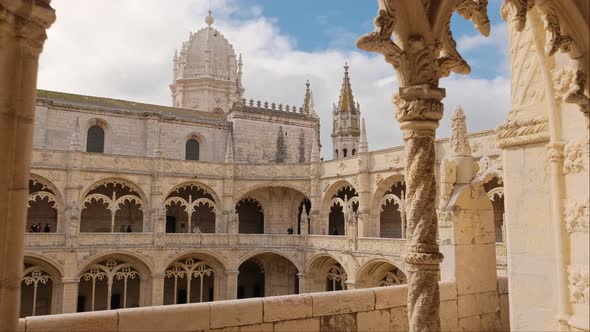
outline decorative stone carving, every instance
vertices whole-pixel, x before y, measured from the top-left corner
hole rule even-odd
[[[568,276],[570,296],[570,300],[572,303],[583,304],[589,304],[589,270],[587,265],[568,265]]]
[[[553,71],[553,85],[556,98],[563,100],[564,102],[577,104],[581,106],[583,112],[587,113],[590,103],[590,98],[584,94],[584,89],[587,78],[587,76],[583,71],[581,66],[576,67],[572,66],[565,66]]]
[[[437,223],[435,211],[436,186],[434,174],[435,154],[434,144],[435,130],[443,114],[442,100],[446,92],[438,87],[439,79],[449,75],[451,71],[463,74],[470,73],[470,68],[457,51],[450,27],[450,18],[455,10],[465,17],[470,18],[484,35],[489,33],[485,1],[459,1],[453,6],[444,1],[398,1],[386,0],[379,2],[380,10],[374,22],[375,31],[358,39],[357,46],[364,50],[383,54],[386,62],[392,64],[398,75],[399,93],[395,95],[396,116],[402,130],[405,143],[407,206],[406,212],[407,224],[408,251],[405,257],[409,272],[408,287],[408,307],[410,331],[440,330],[438,275],[442,256],[436,243]],[[415,13],[410,20],[399,13]],[[392,34],[401,39],[399,45],[392,40]],[[426,32],[421,36],[418,31]]]
[[[471,150],[468,137],[465,114],[460,106],[457,106],[451,117],[451,135],[450,140],[451,156],[471,156]]]
[[[99,281],[106,280],[108,285],[107,290],[107,310],[111,309],[112,284],[114,279],[123,280],[124,284],[123,301],[123,308],[127,308],[127,279],[134,279],[140,275],[129,263],[120,263],[113,259],[108,259],[105,263],[92,265],[89,269],[80,276],[80,279],[86,281],[92,281],[91,311],[94,311],[95,301],[95,289],[97,280]]]
[[[39,284],[47,284],[47,282],[53,278],[49,275],[38,266],[33,266],[25,269],[24,273],[23,281],[26,286],[33,285],[32,317],[36,315],[37,299],[37,292]]]
[[[548,120],[544,117],[538,117],[518,118],[514,119],[509,116],[508,119],[496,128],[496,132],[498,141],[498,147],[503,148],[509,146],[535,143],[547,141],[549,140],[548,129]]]
[[[585,168],[585,164],[588,160],[590,152],[590,144],[587,137],[580,140],[571,141],[566,144],[564,150],[564,174],[573,174],[582,172]]]
[[[566,202],[564,210],[564,217],[566,224],[566,228],[569,233],[580,232],[588,233],[589,229],[590,216],[589,211],[589,206],[588,199],[581,201],[570,200]]]

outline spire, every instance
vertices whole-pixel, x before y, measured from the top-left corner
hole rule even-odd
[[[81,151],[81,146],[79,128],[79,119],[77,116],[76,119],[75,126],[73,131],[69,148],[70,151]]]
[[[368,142],[366,134],[365,120],[366,119],[362,118],[362,123],[360,135],[360,139],[358,148],[359,150],[358,151],[359,153],[368,152]]]
[[[208,15],[205,19],[206,24],[210,27],[213,25],[214,21],[215,21],[213,16],[212,15],[212,11],[210,10],[208,11]]]
[[[230,128],[227,141],[225,157],[225,163],[234,163],[233,143],[233,140],[232,129]]]
[[[306,88],[303,107],[304,114],[310,115],[313,111],[313,102],[312,97],[309,80],[307,80],[306,84]]]
[[[451,135],[450,142],[451,152],[451,156],[456,157],[471,157],[471,150],[468,137],[466,122],[466,117],[461,107],[457,106],[451,118]]]
[[[242,53],[239,54],[237,73],[236,82],[236,90],[235,94],[236,96],[236,101],[240,100],[243,96],[244,90],[242,83],[243,69]]]
[[[349,67],[346,61],[344,68],[345,69],[343,81],[338,104],[338,111],[342,112],[351,111],[357,111],[356,104],[355,104],[349,77]]]
[[[161,143],[160,126],[159,122],[157,125],[156,132],[156,143],[154,147],[153,156],[155,158],[159,158],[162,156]]]
[[[318,132],[316,131],[312,141],[312,146],[310,160],[312,163],[315,162],[319,162],[320,160],[320,156],[319,137]]]

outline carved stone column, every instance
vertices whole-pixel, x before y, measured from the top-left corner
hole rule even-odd
[[[443,0],[406,1],[388,0],[379,0],[379,14],[375,20],[375,31],[360,38],[357,42],[359,49],[384,54],[386,62],[392,64],[398,75],[399,91],[394,97],[396,115],[404,135],[406,166],[405,172],[406,186],[407,253],[405,259],[408,269],[408,311],[410,331],[440,331],[439,305],[440,299],[438,284],[440,270],[439,265],[443,257],[436,242],[437,226],[435,207],[436,190],[435,175],[435,131],[443,114],[444,89],[439,88],[439,79],[454,72],[468,75],[470,68],[458,53],[450,28],[450,19],[454,11],[473,21],[482,34],[489,35],[490,24],[486,12],[487,2],[471,0],[448,1]]]
[[[225,300],[237,299],[238,279],[239,270],[227,270],[225,271],[226,279],[226,288],[227,292],[226,295]]]
[[[0,143],[0,207],[0,329],[12,331],[17,329],[17,324],[20,308],[20,287],[23,268],[24,233],[25,231],[29,173],[33,134],[38,61],[46,36],[46,29],[55,21],[55,13],[49,4],[50,0],[0,0]]]
[[[370,187],[368,145],[364,117],[362,121],[359,145],[357,157],[358,167],[358,172],[356,178],[356,187],[359,197],[358,220],[357,219],[358,237],[364,237],[369,236],[368,233],[370,230],[368,223],[370,219],[370,195],[371,197]]]
[[[321,205],[320,188],[320,156],[319,133],[319,126],[316,131],[315,136],[313,139],[310,160],[310,200],[311,206],[309,214],[309,229],[311,234],[321,234],[320,205]]]

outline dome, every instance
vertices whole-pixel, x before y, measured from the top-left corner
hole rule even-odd
[[[235,53],[233,47],[220,31],[212,27],[214,20],[210,13],[205,20],[208,26],[199,30],[195,33],[191,33],[188,41],[183,43],[180,55],[174,57],[175,67],[175,79],[186,79],[203,77],[207,77],[220,80],[235,81],[237,77],[237,62]]]

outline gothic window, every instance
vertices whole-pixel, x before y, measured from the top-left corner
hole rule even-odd
[[[347,156],[347,151],[348,153],[347,149],[343,149],[343,158],[346,158]]]
[[[25,264],[25,268],[21,285],[21,300],[20,317],[43,315],[51,314],[51,307],[53,288],[53,279],[43,268],[29,264]]]
[[[345,218],[349,215],[351,211],[356,212],[359,206],[358,195],[354,187],[348,185],[341,188],[338,191],[332,198],[330,203],[329,224],[329,235],[338,235],[340,236],[345,235]]]
[[[195,258],[189,258],[181,261],[177,261],[171,264],[165,272],[165,282],[164,286],[165,292],[165,304],[195,303],[213,301],[214,281],[214,269],[206,263]]]
[[[393,184],[384,194],[380,202],[380,238],[405,238],[405,224],[404,193],[406,189],[404,181],[400,181]]]
[[[58,213],[59,207],[58,200],[53,190],[52,190],[46,185],[35,179],[31,179],[29,182],[29,190],[26,231],[31,232],[56,232],[57,230]]]
[[[93,185],[86,195],[82,203],[82,207],[80,227],[80,232],[141,232],[143,228],[143,201],[138,191],[126,183],[120,182],[116,180],[104,180]]]
[[[499,177],[495,177],[488,182],[484,184],[484,189],[487,193],[489,197],[492,202],[494,210],[494,218],[495,232],[496,242],[503,242],[504,234],[503,236],[504,228],[504,191],[502,185],[502,181]]]
[[[262,207],[260,203],[256,200],[252,198],[244,198],[236,204],[236,210],[238,214],[239,226],[239,233],[246,234],[264,234],[264,212]]]
[[[104,153],[104,146],[105,134],[104,129],[96,125],[89,128],[87,134],[87,144],[86,151],[96,153]]]
[[[326,276],[326,291],[332,291],[345,290],[346,286],[345,281],[346,283],[347,278],[346,274],[340,264],[336,264],[329,267]]]
[[[215,233],[215,219],[216,205],[213,196],[205,189],[198,185],[189,183],[179,186],[169,194],[164,203],[166,211],[166,233]]]
[[[80,280],[78,294],[79,292],[79,311],[109,310],[122,308],[139,307],[140,287],[140,274],[131,264],[113,259],[109,259],[105,262],[92,265],[81,275]]]
[[[186,156],[185,160],[195,160],[195,161],[199,160],[199,144],[197,140],[195,139],[189,139],[186,143],[186,152],[185,156]]]

